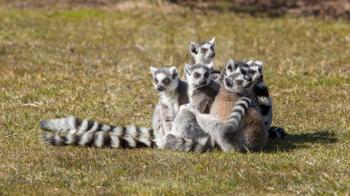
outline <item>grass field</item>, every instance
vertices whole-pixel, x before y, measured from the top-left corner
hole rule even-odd
[[[226,193],[251,194],[263,193],[278,194],[310,194],[341,195],[350,193],[350,105],[350,23],[343,21],[324,21],[320,19],[285,16],[280,18],[260,18],[229,12],[193,11],[182,7],[141,3],[139,8],[135,8],[133,3],[116,4],[97,8],[82,6],[72,8],[62,5],[35,6],[38,0],[23,7],[0,3],[0,195],[41,194],[106,194],[110,193],[145,194],[222,194]],[[265,63],[265,79],[270,88],[274,101],[274,125],[284,127],[289,135],[283,140],[270,141],[263,152],[246,154],[215,152],[202,154],[143,149],[130,150],[71,147],[51,147],[43,145],[39,140],[40,132],[38,122],[43,119],[73,115],[109,123],[125,125],[132,123],[150,127],[152,111],[158,94],[153,89],[148,66],[176,65],[182,72],[182,65],[189,60],[188,48],[189,42],[208,39],[216,36],[217,44],[216,66],[221,68],[229,58],[240,59],[262,59]]]

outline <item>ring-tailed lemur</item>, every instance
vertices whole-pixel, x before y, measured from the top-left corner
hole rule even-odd
[[[252,81],[249,74],[235,73],[223,79],[224,87],[220,88],[219,93],[215,99],[214,104],[216,103],[216,110],[220,110],[225,109],[220,113],[225,117],[220,116],[216,117],[209,114],[203,114],[194,107],[189,106],[185,109],[181,108],[179,114],[184,110],[191,112],[195,117],[195,121],[203,132],[200,138],[198,134],[187,134],[188,137],[178,134],[168,134],[165,139],[166,143],[165,148],[173,149],[183,151],[198,151],[203,152],[214,148],[214,141],[223,151],[240,150],[238,151],[249,150],[260,150],[265,145],[266,139],[266,133],[263,128],[262,120],[260,114],[248,107],[252,101],[248,98],[244,97],[244,96],[252,85]],[[247,109],[249,114],[245,115]],[[194,129],[189,129],[185,131],[191,131]],[[241,120],[244,115],[244,118],[241,124]],[[214,109],[214,113],[219,112]],[[181,129],[177,131],[181,134]],[[203,136],[203,134],[209,134]]]
[[[190,51],[189,49],[191,56],[191,62],[190,62],[192,65],[197,64],[208,64],[214,61],[215,55],[215,38],[214,36],[211,40],[198,43],[191,41],[190,44]],[[216,81],[218,77],[219,77],[221,73],[218,71],[214,69],[212,69],[212,78]],[[187,80],[185,74],[185,80]]]
[[[209,135],[209,139],[207,138],[185,138],[169,134],[166,139],[168,148],[170,148],[182,151],[206,151],[214,148],[214,145],[210,146],[205,139],[214,141],[224,152],[236,150],[241,151],[254,151],[262,149],[266,142],[267,134],[263,127],[261,116],[255,109],[247,107],[251,104],[251,99],[244,97],[246,93],[248,93],[252,85],[252,81],[244,79],[244,75],[240,73],[234,73],[229,76],[224,78],[223,85],[214,101],[211,111],[211,114],[204,114],[200,112],[193,107],[186,107],[190,111],[195,115],[198,125]],[[180,110],[181,113],[182,108]]]
[[[190,53],[192,58],[191,63],[192,64],[207,64],[211,63],[214,59],[215,55],[215,37],[214,37],[209,41],[202,42],[200,43],[190,42]]]
[[[81,120],[75,117],[62,118],[58,119],[44,120],[40,122],[40,127],[44,130],[43,135],[44,142],[53,145],[68,145],[72,144],[86,146],[123,148],[148,147],[156,146],[156,143],[167,133],[171,131],[171,124],[175,117],[180,105],[188,103],[187,88],[187,84],[179,79],[177,70],[175,67],[158,69],[153,67],[150,67],[155,87],[160,94],[159,100],[155,108],[153,119],[153,129],[147,128],[140,128],[133,125],[127,127],[106,125],[89,120]]]
[[[208,64],[197,64],[193,65],[185,64],[185,72],[188,79],[188,93],[190,101],[190,105],[195,108],[201,112],[205,113],[209,113],[212,104],[220,88],[220,85],[214,81],[211,76],[213,67],[213,63]],[[188,138],[196,138],[203,143],[210,142],[208,139],[208,135],[200,128],[196,122],[195,117],[192,113],[184,109],[179,112],[176,117],[173,123],[173,128],[171,134],[179,137]],[[166,144],[166,139],[164,143],[163,142],[162,148],[172,149],[172,146]],[[202,145],[205,146],[205,144]]]
[[[263,61],[248,61],[247,64],[239,62],[234,63],[231,59],[227,68],[223,74],[228,75],[234,72],[244,72],[242,73],[249,72],[252,76],[252,80],[256,82],[250,93],[252,96],[256,97],[257,105],[259,111],[263,117],[265,130],[269,131],[269,138],[283,138],[286,134],[283,128],[277,127],[271,127],[272,119],[272,100],[269,94],[269,90],[263,79]]]
[[[221,133],[218,131],[216,135],[217,139],[214,138],[217,143],[223,151],[229,151],[233,150],[244,151],[252,151],[261,150],[265,145],[268,135],[264,127],[263,119],[259,111],[254,107],[250,107],[245,114],[240,126],[241,127],[234,131],[230,130],[226,130]],[[220,121],[224,121],[230,117],[232,108],[240,97],[245,96],[252,98],[252,103],[254,98],[248,95],[249,93],[254,86],[256,81],[252,80],[251,73],[242,71],[244,72],[236,72],[226,76],[224,74],[223,83],[224,88],[221,88],[211,108],[210,114],[215,118],[219,119]],[[201,127],[205,126],[205,120],[200,122],[199,118],[203,115],[196,115],[197,120]],[[230,60],[225,67],[224,73],[226,73],[233,61]],[[237,62],[234,64],[240,64],[242,67],[249,66],[245,63],[241,62]],[[237,88],[241,86],[241,89]],[[199,123],[203,121],[203,124]]]
[[[213,81],[212,76],[211,78],[213,67],[213,63],[208,64],[197,64],[193,65],[185,64],[185,68],[186,76],[188,79],[188,93],[189,99],[191,104],[197,108],[200,112],[205,113],[210,113],[210,108],[220,88],[220,86],[217,82]]]

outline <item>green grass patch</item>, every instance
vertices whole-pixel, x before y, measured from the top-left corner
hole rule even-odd
[[[185,8],[165,5],[150,7],[121,10],[117,7],[60,9],[55,7],[18,9],[0,6],[0,190],[1,194],[142,194],[291,194],[349,194],[350,185],[349,164],[350,124],[349,87],[350,77],[350,25],[346,22],[328,21],[312,18],[299,18],[287,16],[279,18],[257,18],[228,11],[216,12],[198,12]],[[189,61],[188,47],[191,40],[196,41],[208,39],[214,36],[217,40],[217,57],[215,63],[217,67],[222,67],[229,58],[240,59],[262,59],[265,63],[265,77],[272,93],[274,104],[274,125],[284,127],[289,134],[284,140],[270,141],[262,153],[224,153],[218,151],[204,154],[182,153],[152,149],[140,149],[132,150],[71,147],[54,148],[43,145],[39,140],[40,132],[38,122],[43,119],[73,115],[109,123],[124,125],[132,123],[150,127],[152,112],[157,96],[152,84],[148,66],[176,65],[182,71],[183,64]]]

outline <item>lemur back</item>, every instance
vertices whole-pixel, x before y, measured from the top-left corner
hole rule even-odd
[[[158,69],[153,67],[150,67],[155,87],[160,94],[159,100],[155,108],[153,119],[153,129],[147,128],[142,128],[131,125],[126,127],[101,124],[90,120],[82,120],[75,117],[71,117],[58,119],[44,120],[40,122],[40,126],[43,130],[43,141],[52,145],[76,145],[102,147],[127,148],[146,147],[152,147],[156,146],[156,143],[163,135],[171,130],[171,124],[178,110],[180,105],[188,103],[187,88],[187,84],[178,79],[177,71],[175,67]]]

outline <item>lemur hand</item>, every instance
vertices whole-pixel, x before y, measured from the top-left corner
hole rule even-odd
[[[179,109],[180,111],[186,109],[187,108],[189,104],[184,104],[180,106]]]

